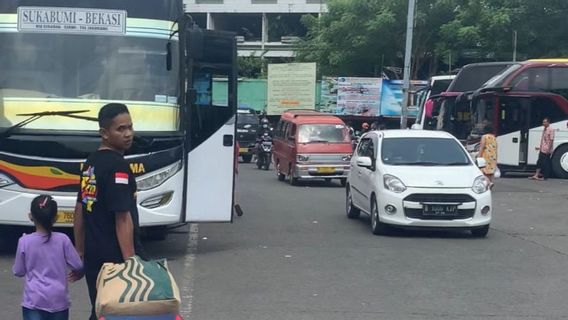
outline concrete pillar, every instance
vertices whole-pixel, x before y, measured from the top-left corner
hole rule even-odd
[[[262,46],[263,51],[264,49],[265,43],[268,42],[268,19],[266,13],[263,13],[262,16],[262,40],[261,38]]]

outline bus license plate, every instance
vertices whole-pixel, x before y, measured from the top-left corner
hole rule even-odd
[[[452,216],[457,215],[458,211],[456,205],[446,205],[428,204],[424,204],[423,207],[423,215],[428,216]]]
[[[56,223],[66,224],[70,224],[74,222],[74,211],[70,210],[59,210],[57,214],[57,218]]]
[[[246,153],[250,150],[247,148],[240,148],[239,151],[241,153]]]
[[[317,169],[318,173],[335,173],[335,168],[333,167],[318,167]]]

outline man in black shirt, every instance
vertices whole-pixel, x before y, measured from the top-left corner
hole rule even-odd
[[[124,152],[131,147],[134,135],[131,117],[125,104],[111,103],[101,107],[98,118],[102,143],[98,150],[89,156],[81,169],[81,179],[75,214],[74,231],[76,248],[84,260],[86,280],[92,305],[90,320],[97,320],[94,309],[96,297],[96,280],[103,263],[109,262],[116,263],[121,263],[128,258],[135,255],[135,247],[134,234],[138,227],[138,215],[135,196],[136,190],[136,182],[128,164],[123,157]]]

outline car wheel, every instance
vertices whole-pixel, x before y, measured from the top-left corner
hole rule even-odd
[[[346,213],[348,218],[351,219],[358,219],[360,215],[360,209],[356,208],[353,204],[351,193],[349,187],[347,187],[346,190]]]
[[[380,221],[379,213],[376,199],[373,196],[371,204],[371,229],[373,234],[378,235],[385,235],[389,232],[388,226]]]
[[[344,187],[345,187],[347,183],[347,179],[345,178],[341,178],[340,181],[341,186]]]
[[[471,233],[473,237],[482,238],[487,236],[489,229],[490,225],[486,225],[481,227],[472,229],[471,232]]]
[[[252,159],[252,155],[242,155],[243,163],[250,163]]]

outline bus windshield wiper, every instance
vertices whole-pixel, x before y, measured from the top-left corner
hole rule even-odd
[[[98,119],[93,117],[81,116],[75,114],[88,112],[91,110],[72,110],[70,111],[48,111],[33,113],[21,114],[17,114],[17,116],[27,116],[28,118],[9,127],[0,133],[0,138],[8,138],[14,131],[27,125],[28,124],[46,116],[61,116],[90,121],[98,121]]]

